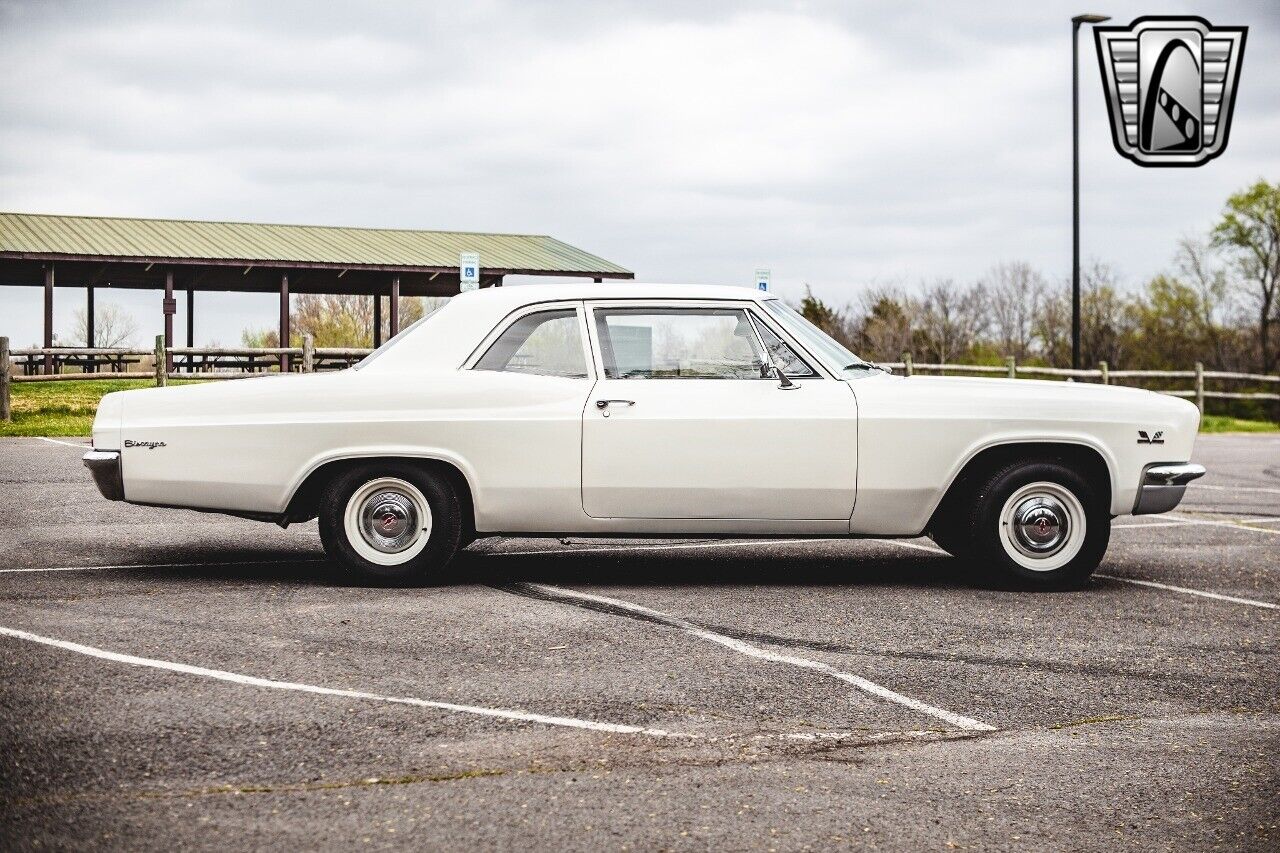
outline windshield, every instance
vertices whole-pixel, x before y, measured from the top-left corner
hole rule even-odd
[[[803,345],[820,358],[833,369],[840,372],[853,371],[865,371],[873,366],[861,359],[812,323],[796,310],[779,299],[771,299],[763,303],[765,308]]]

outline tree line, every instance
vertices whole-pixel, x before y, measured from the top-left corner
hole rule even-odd
[[[1134,293],[1121,288],[1112,267],[1097,261],[1082,269],[1081,358],[1086,367],[1105,361],[1114,369],[1188,369],[1199,360],[1209,369],[1269,373],[1277,366],[1276,326],[1280,319],[1277,283],[1280,278],[1280,185],[1261,180],[1227,199],[1221,217],[1206,236],[1179,241],[1171,268],[1150,278]],[[861,356],[876,361],[897,361],[907,351],[919,362],[995,364],[1010,356],[1028,364],[1069,368],[1071,360],[1071,282],[1053,282],[1025,261],[999,263],[973,282],[940,279],[910,287],[883,284],[866,290],[857,302],[841,307],[831,306],[808,292],[799,307],[806,317]]]

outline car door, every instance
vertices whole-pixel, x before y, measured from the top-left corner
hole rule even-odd
[[[454,417],[461,417],[453,442],[474,467],[477,525],[486,530],[554,531],[578,529],[583,517],[580,497],[582,412],[595,378],[588,347],[585,315],[580,301],[529,305],[502,320],[465,364],[472,376],[464,396],[458,397]]]
[[[816,360],[806,358],[748,302],[637,301],[587,303],[597,379],[583,414],[582,502],[587,515],[600,518],[848,519],[852,513],[856,479],[856,400],[847,384],[825,374]],[[792,377],[789,390],[762,370],[771,359],[764,350],[762,335]]]

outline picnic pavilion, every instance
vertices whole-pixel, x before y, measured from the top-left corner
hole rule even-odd
[[[197,292],[224,291],[279,294],[279,339],[285,346],[290,339],[290,295],[299,293],[368,295],[373,301],[375,347],[381,344],[385,300],[390,334],[397,334],[399,296],[449,296],[460,292],[459,253],[476,251],[480,258],[480,287],[500,286],[507,275],[632,279],[634,272],[549,236],[198,221],[0,213],[0,286],[44,287],[43,347],[53,347],[53,306],[57,288],[84,288],[90,349],[94,347],[94,294],[99,287],[161,290],[166,351],[173,348],[177,293],[185,292],[186,347],[194,347],[194,300]],[[44,355],[45,373],[54,372],[53,356]]]

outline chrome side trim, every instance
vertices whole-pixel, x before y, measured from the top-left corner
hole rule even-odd
[[[1134,515],[1163,513],[1174,509],[1182,500],[1188,483],[1204,475],[1207,471],[1202,465],[1191,463],[1154,463],[1144,468],[1133,512]]]
[[[107,451],[91,450],[83,456],[83,464],[89,469],[100,492],[105,499],[116,501],[124,501],[124,493],[121,465],[121,455],[119,451]]]

